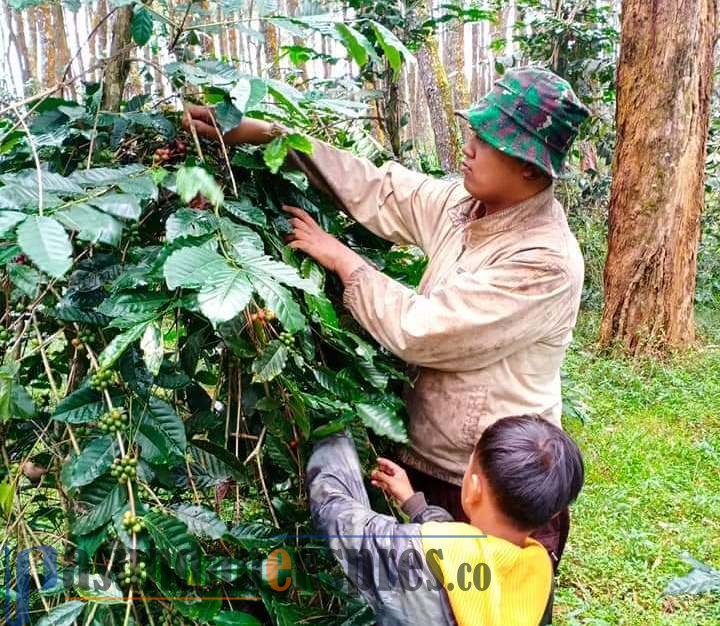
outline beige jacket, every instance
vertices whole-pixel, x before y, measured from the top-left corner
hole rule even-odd
[[[404,461],[418,470],[459,485],[473,447],[483,430],[499,418],[536,412],[559,426],[561,413],[560,367],[578,314],[584,270],[580,250],[551,188],[518,205],[483,218],[469,219],[483,208],[466,191],[461,181],[441,180],[408,170],[394,161],[378,166],[316,140],[312,156],[293,154],[290,159],[306,173],[313,184],[331,195],[346,211],[375,234],[399,244],[417,244],[430,260],[417,293],[369,266],[356,271],[346,286],[344,302],[355,318],[379,343],[414,367],[414,385],[407,391],[411,447],[403,452]]]

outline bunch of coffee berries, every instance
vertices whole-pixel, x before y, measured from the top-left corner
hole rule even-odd
[[[293,334],[286,332],[282,332],[279,336],[280,341],[288,347],[294,347],[295,341]]]
[[[121,458],[116,458],[111,469],[111,475],[117,479],[120,484],[125,483],[129,480],[135,479],[137,475],[137,459],[133,457],[125,457]]]
[[[10,341],[12,337],[12,333],[7,329],[3,327],[4,328],[0,328],[0,344],[4,344]]]
[[[106,370],[100,369],[96,373],[92,375],[90,382],[91,387],[96,390],[103,390],[107,388],[112,380],[113,374],[110,370]]]
[[[81,348],[85,345],[91,343],[96,340],[96,335],[92,331],[88,330],[81,330],[76,337],[71,340],[71,344],[76,348]]]
[[[126,562],[124,566],[124,570],[120,577],[123,584],[127,586],[134,584],[141,584],[147,579],[147,569],[145,561],[140,561],[135,565]]]
[[[127,425],[129,420],[126,411],[122,408],[114,408],[102,415],[99,420],[98,423],[99,428],[104,432],[113,434],[124,430]]]
[[[139,226],[137,222],[133,222],[127,226],[126,238],[129,244],[136,244],[140,242]]]
[[[135,515],[129,510],[124,513],[122,521],[124,527],[128,533],[132,532],[136,534],[140,533],[144,528],[144,522],[142,518]]]
[[[261,308],[255,313],[250,314],[250,320],[254,322],[257,321],[261,323],[272,321],[276,318],[275,313],[270,309]]]

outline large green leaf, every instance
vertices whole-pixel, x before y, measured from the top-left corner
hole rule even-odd
[[[33,299],[37,297],[42,284],[47,282],[47,278],[31,266],[23,264],[12,264],[7,269],[9,277],[13,285],[26,295]]]
[[[189,203],[199,193],[203,195],[213,205],[218,206],[222,204],[224,196],[222,190],[216,181],[208,171],[203,168],[195,166],[183,166],[177,171],[176,178],[176,185],[177,191],[184,203]]]
[[[251,278],[253,286],[268,308],[272,310],[283,325],[286,330],[293,333],[303,329],[306,325],[306,319],[290,291],[270,278],[263,276],[254,276]]]
[[[19,223],[26,219],[27,215],[23,213],[15,211],[0,211],[0,236],[14,228]],[[0,188],[0,193],[2,193],[2,188]]]
[[[119,334],[111,341],[98,357],[98,363],[101,369],[105,369],[109,368],[118,360],[125,350],[142,336],[149,322],[142,322]]]
[[[80,502],[88,509],[86,513],[78,517],[72,525],[72,530],[76,533],[82,535],[92,532],[102,526],[110,520],[114,513],[122,507],[127,500],[127,489],[121,488],[115,479],[109,477],[100,479],[89,485],[81,491]]]
[[[288,152],[289,147],[287,137],[283,136],[279,136],[274,138],[263,150],[263,159],[269,170],[273,173],[277,173],[284,162]]]
[[[407,442],[407,433],[404,424],[395,411],[384,405],[380,404],[360,403],[355,405],[358,415],[365,425],[378,434],[398,442]]]
[[[278,282],[288,286],[298,288],[312,294],[319,294],[319,289],[316,283],[311,280],[303,278],[296,269],[280,261],[277,261],[267,256],[244,256],[241,261],[244,269],[252,276],[264,278],[271,278]]]
[[[72,626],[83,610],[85,606],[85,602],[78,600],[73,600],[57,606],[48,614],[43,616],[36,622],[37,626]]]
[[[184,424],[171,405],[151,395],[146,405],[143,401],[138,401],[133,408],[133,413],[137,416],[139,432],[152,443],[157,453],[152,461],[156,463],[168,463],[174,459],[182,458],[185,453],[187,442]]]
[[[144,290],[139,290],[135,291],[125,291],[116,293],[105,299],[97,309],[101,313],[110,317],[152,315],[168,303],[169,300],[166,294]]]
[[[221,218],[220,226],[223,237],[237,254],[237,258],[240,259],[250,256],[262,255],[264,250],[263,242],[259,235],[254,231],[246,226],[237,224],[226,218]]]
[[[210,282],[215,283],[218,275],[231,269],[222,257],[206,246],[194,246],[181,248],[172,253],[168,258],[163,267],[163,274],[169,289],[175,289],[179,287],[194,288],[201,288]]]
[[[167,516],[156,511],[150,511],[144,518],[144,524],[153,541],[156,550],[171,567],[179,577],[191,585],[199,584],[202,556],[202,552],[196,539],[188,533],[186,525],[181,521],[174,517]]]
[[[254,205],[250,199],[246,197],[241,197],[238,199],[225,202],[223,206],[227,210],[242,221],[258,226],[263,227],[267,226],[267,221],[262,209]]]
[[[104,212],[122,219],[131,220],[136,220],[140,217],[142,210],[139,202],[135,196],[125,193],[113,193],[89,200],[88,202],[99,209]]]
[[[215,272],[213,280],[205,284],[198,294],[198,303],[203,314],[214,324],[231,320],[247,306],[253,291],[252,286],[245,272],[227,266]]]
[[[122,224],[110,215],[99,211],[86,204],[79,204],[55,213],[55,217],[67,227],[78,232],[78,238],[87,241],[106,243],[110,245],[117,245],[122,237]]]
[[[181,504],[172,509],[177,518],[186,524],[188,531],[192,534],[201,537],[208,537],[212,539],[221,539],[227,532],[226,524],[211,510],[204,507],[185,504]]]
[[[214,232],[218,226],[216,216],[212,213],[200,210],[187,208],[181,208],[168,218],[166,222],[166,241],[171,242],[179,237],[188,236],[197,237]]]
[[[72,247],[67,234],[61,225],[54,218],[43,216],[29,216],[17,229],[17,240],[24,253],[43,271],[56,278],[62,277],[72,265],[71,255]]]
[[[377,59],[377,55],[372,45],[364,35],[350,26],[342,22],[337,22],[335,27],[341,37],[354,61],[362,68],[371,59]]]
[[[88,423],[97,420],[105,411],[105,406],[99,392],[94,390],[87,385],[78,389],[63,399],[57,406],[55,412],[52,417],[55,420],[72,424]]]
[[[265,348],[263,352],[252,364],[253,382],[267,382],[271,380],[281,373],[284,368],[287,361],[288,353],[288,349],[283,343],[278,340],[272,340]]]
[[[398,38],[391,31],[381,24],[373,21],[371,24],[376,36],[376,38],[382,49],[396,77],[398,76],[403,60],[413,60],[412,54]]]
[[[76,456],[71,460],[70,464],[63,468],[63,475],[66,486],[76,488],[89,484],[102,475],[110,468],[117,453],[117,442],[115,437],[107,435],[95,438]]]
[[[138,46],[144,46],[149,40],[152,35],[153,27],[153,20],[152,15],[149,11],[142,7],[137,9],[132,18],[131,25],[131,30],[133,39]]]
[[[79,169],[72,173],[69,179],[83,186],[93,186],[91,187],[113,184],[125,179],[144,170],[144,166],[137,164],[131,164],[116,168],[104,167],[94,168],[87,170]]]

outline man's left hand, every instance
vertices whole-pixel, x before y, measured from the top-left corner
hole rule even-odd
[[[292,215],[289,221],[293,229],[292,233],[285,238],[291,248],[304,252],[328,270],[336,272],[345,284],[354,270],[366,264],[362,258],[348,247],[322,229],[308,213],[296,207],[284,205],[282,209]]]

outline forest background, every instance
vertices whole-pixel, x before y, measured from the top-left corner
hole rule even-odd
[[[425,261],[416,249],[389,246],[347,219],[283,163],[288,150],[309,150],[308,134],[379,162],[391,158],[434,176],[456,176],[464,130],[452,112],[479,99],[507,69],[534,63],[565,76],[592,111],[556,189],[585,256],[586,274],[579,328],[563,370],[565,426],[581,443],[588,465],[587,485],[573,512],[573,531],[557,584],[556,624],[713,625],[720,621],[720,254],[719,101],[714,84],[717,7],[713,0],[655,2],[587,0],[491,0],[479,3],[251,0],[183,2],[2,0],[0,9],[0,270],[0,448],[0,508],[7,617],[42,624],[372,624],[372,615],[342,589],[323,542],[312,539],[303,487],[304,467],[313,439],[350,427],[365,463],[407,437],[399,392],[405,378],[401,364],[380,349],[342,310],[339,283],[281,244],[287,225],[278,205],[287,201],[308,209],[328,228],[400,281],[417,285]],[[222,130],[249,116],[280,120],[298,131],[261,149],[208,144],[182,131],[179,121],[184,101],[212,103]],[[280,594],[263,580],[269,552],[280,546],[292,555],[292,586]],[[41,552],[24,562],[16,556],[38,544],[59,550],[61,579],[52,584]],[[101,601],[80,572],[108,581],[115,602]],[[25,604],[17,594],[23,580],[32,589]],[[373,504],[389,510],[377,493]]]

